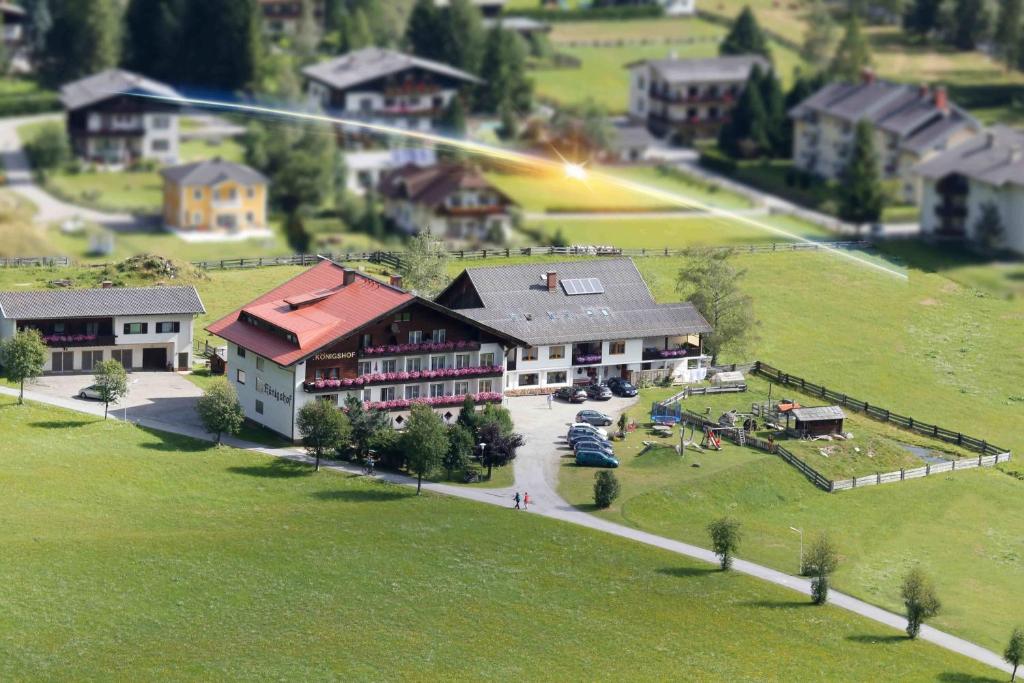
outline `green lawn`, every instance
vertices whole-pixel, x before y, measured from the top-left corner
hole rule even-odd
[[[416,497],[411,490],[325,472],[313,474],[310,468],[49,408],[15,407],[5,398],[0,403],[7,445],[0,472],[5,498],[0,517],[5,552],[0,557],[0,595],[8,617],[0,622],[0,677],[7,679],[93,679],[119,675],[138,679],[539,678],[562,680],[699,678],[769,680],[820,679],[995,680],[1000,674],[923,642],[908,642],[895,631],[829,607],[816,609],[792,592],[596,532],[517,512],[431,495]]]

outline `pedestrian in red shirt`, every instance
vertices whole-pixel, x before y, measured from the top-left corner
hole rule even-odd
[[[528,509],[528,505],[530,501],[529,495],[528,492],[524,492],[523,499],[523,508],[524,510]]]

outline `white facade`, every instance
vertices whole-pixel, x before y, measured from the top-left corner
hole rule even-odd
[[[120,114],[110,115],[95,111],[89,113],[86,123],[87,136],[84,140],[86,158],[92,160],[103,160],[111,164],[123,164],[135,158],[151,159],[163,164],[176,164],[179,156],[179,129],[178,116],[172,113]]]
[[[455,191],[445,199],[444,208],[437,208],[405,199],[388,199],[385,203],[385,213],[399,229],[408,234],[415,234],[426,228],[437,237],[449,240],[473,242],[490,241],[501,244],[510,236],[512,221],[510,214],[504,210],[499,196],[491,190],[472,190],[465,189]]]
[[[457,90],[453,88],[441,89],[433,93],[420,95],[406,95],[390,97],[376,90],[353,90],[344,92],[340,109],[332,100],[330,87],[311,78],[306,89],[310,105],[350,118],[378,125],[392,126],[417,131],[433,131],[433,122],[457,94]]]
[[[965,238],[973,241],[978,239],[975,229],[977,223],[982,214],[982,207],[989,203],[995,205],[999,212],[1004,232],[1002,242],[998,246],[1024,255],[1024,187],[1010,184],[1000,187],[972,178],[967,178],[968,190],[966,196],[966,215],[964,221]],[[942,203],[942,198],[936,187],[936,181],[926,178],[923,182],[921,221],[921,232],[927,234],[935,234],[941,231],[941,219],[937,211]]]

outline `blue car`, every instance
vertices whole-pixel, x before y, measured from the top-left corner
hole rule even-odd
[[[576,442],[584,440],[595,440],[599,442],[607,442],[607,440],[590,431],[579,429],[574,429],[569,432],[567,439],[570,445],[574,445]]]
[[[598,450],[610,455],[614,456],[614,451],[613,447],[610,443],[591,438],[583,438],[576,441],[572,446],[574,451],[583,450]]]
[[[580,449],[576,454],[575,462],[579,466],[583,466],[613,468],[617,468],[619,464],[617,459],[598,450],[584,449]]]
[[[626,380],[618,377],[613,377],[606,382],[609,388],[615,395],[627,397],[632,397],[638,394],[636,387]]]

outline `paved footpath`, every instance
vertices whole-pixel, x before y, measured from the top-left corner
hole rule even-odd
[[[530,492],[531,511],[544,516],[611,534],[716,565],[717,557],[710,550],[617,524],[580,511],[563,500],[554,488],[560,454],[555,443],[546,443],[534,428],[523,431],[528,441],[514,463],[517,489]],[[1010,674],[1011,668],[998,654],[973,643],[925,625],[921,629],[920,638]],[[906,628],[906,619],[901,616],[834,590],[829,591],[829,603],[901,631]],[[422,487],[429,491],[499,506],[510,507],[513,488],[485,489],[424,482]],[[795,591],[810,596],[809,580],[737,558],[732,567],[736,571]],[[313,460],[300,449],[292,447],[273,448],[227,436],[223,443],[241,449],[309,464]],[[71,398],[57,398],[26,390],[25,399],[102,417],[102,404],[84,404]],[[154,419],[132,420],[132,422],[144,427],[210,441],[214,438],[193,426],[169,423]],[[524,424],[546,421],[541,416],[548,411],[542,400],[532,397],[514,408],[517,413],[533,411],[533,419]],[[348,474],[361,474],[361,467],[354,464],[320,460],[322,468]],[[393,473],[379,473],[377,479],[400,485],[415,486],[415,478]],[[18,391],[0,386],[0,394],[17,396]],[[117,420],[119,411],[111,410],[111,417]],[[548,420],[556,423],[561,416],[553,415]]]

